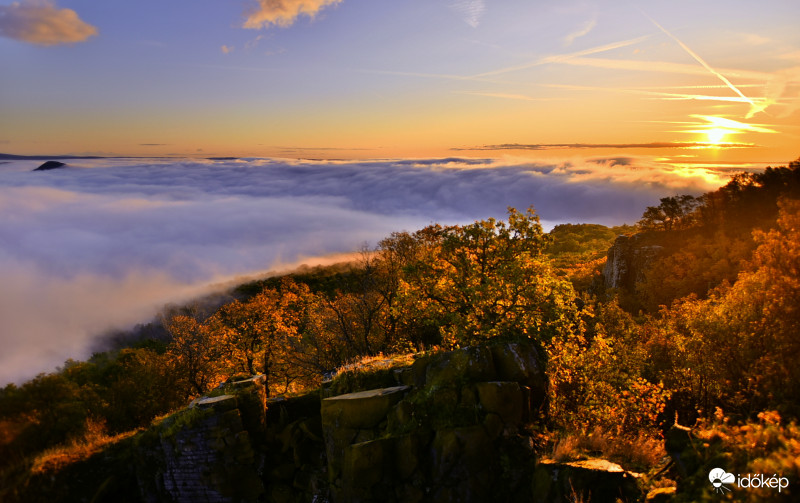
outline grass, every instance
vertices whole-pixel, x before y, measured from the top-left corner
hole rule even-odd
[[[69,443],[56,446],[43,451],[34,458],[30,470],[31,474],[40,474],[56,472],[73,463],[87,459],[107,446],[118,442],[134,435],[140,431],[139,429],[110,436],[106,434],[104,424],[90,420],[87,425],[87,430],[83,437],[74,440]]]
[[[334,374],[334,378],[337,376],[347,372],[371,372],[382,369],[391,369],[411,365],[415,358],[415,353],[390,355],[386,356],[381,352],[377,355],[371,356],[366,356],[338,368]]]
[[[557,438],[553,443],[551,458],[559,462],[581,459],[588,457],[601,457],[638,471],[647,471],[659,465],[666,456],[662,440],[641,432],[635,437],[613,435],[599,428],[595,428],[590,434],[570,433]]]

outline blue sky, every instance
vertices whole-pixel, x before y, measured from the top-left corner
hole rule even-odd
[[[453,149],[501,145],[700,143],[715,143],[714,149],[640,149],[636,152],[674,158],[780,161],[796,158],[800,91],[800,3],[792,0],[671,2],[473,0],[469,1],[299,0],[226,2],[219,0],[138,1],[0,0],[0,108],[0,150],[13,153],[103,153],[119,155],[323,155],[343,157],[396,157],[446,155]],[[45,11],[60,19],[68,9],[74,13],[49,40],[36,30]],[[723,128],[709,116],[729,120]]]

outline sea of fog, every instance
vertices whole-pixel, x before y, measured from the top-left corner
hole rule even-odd
[[[658,202],[658,198],[679,193],[700,193],[725,183],[726,175],[709,168],[682,168],[641,159],[625,158],[539,162],[521,159],[415,159],[359,161],[308,161],[265,159],[68,159],[66,168],[33,172],[42,160],[0,162],[0,383],[20,382],[63,363],[67,358],[86,359],[101,332],[147,321],[167,302],[186,300],[205,291],[211,285],[315,260],[373,245],[393,231],[418,229],[432,223],[466,223],[490,217],[503,218],[509,205],[521,209],[534,205],[546,228],[562,222],[635,223],[645,207]]]

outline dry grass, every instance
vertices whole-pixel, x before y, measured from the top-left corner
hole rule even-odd
[[[563,462],[578,459],[580,458],[579,446],[579,437],[574,435],[568,435],[568,436],[557,439],[554,445],[551,457],[554,461]]]
[[[411,365],[415,357],[414,353],[405,354],[385,355],[381,352],[376,356],[365,356],[351,363],[344,365],[336,370],[334,376],[345,372],[360,371],[367,372],[379,369],[386,369]]]
[[[619,463],[624,466],[634,467],[638,470],[647,470],[658,465],[666,455],[662,440],[640,432],[636,437],[618,436],[606,432],[599,428],[595,428],[590,434],[577,434],[573,433],[559,438],[553,443],[552,458],[559,462],[597,456]]]
[[[56,472],[68,465],[88,458],[106,446],[132,436],[141,430],[135,430],[112,436],[107,435],[104,424],[93,421],[87,421],[87,430],[84,436],[69,443],[50,448],[37,455],[33,462],[31,469],[31,474],[39,474]]]

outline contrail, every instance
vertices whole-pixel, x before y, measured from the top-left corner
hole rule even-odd
[[[474,76],[476,78],[482,78],[530,68],[546,64],[562,62],[570,60],[570,59],[612,50],[632,45],[640,42],[650,37],[646,35],[633,39],[616,42],[575,52],[544,57],[534,61],[522,64],[491,71],[482,73]]]
[[[763,106],[758,105],[752,100],[746,96],[732,83],[723,75],[714,69],[707,63],[696,53],[680,40],[656,21],[645,13],[640,8],[640,12],[665,34],[675,41],[678,44],[691,56],[707,70],[718,78],[730,88],[734,92],[750,104],[751,108],[746,117],[750,118],[756,113],[764,110]]]

